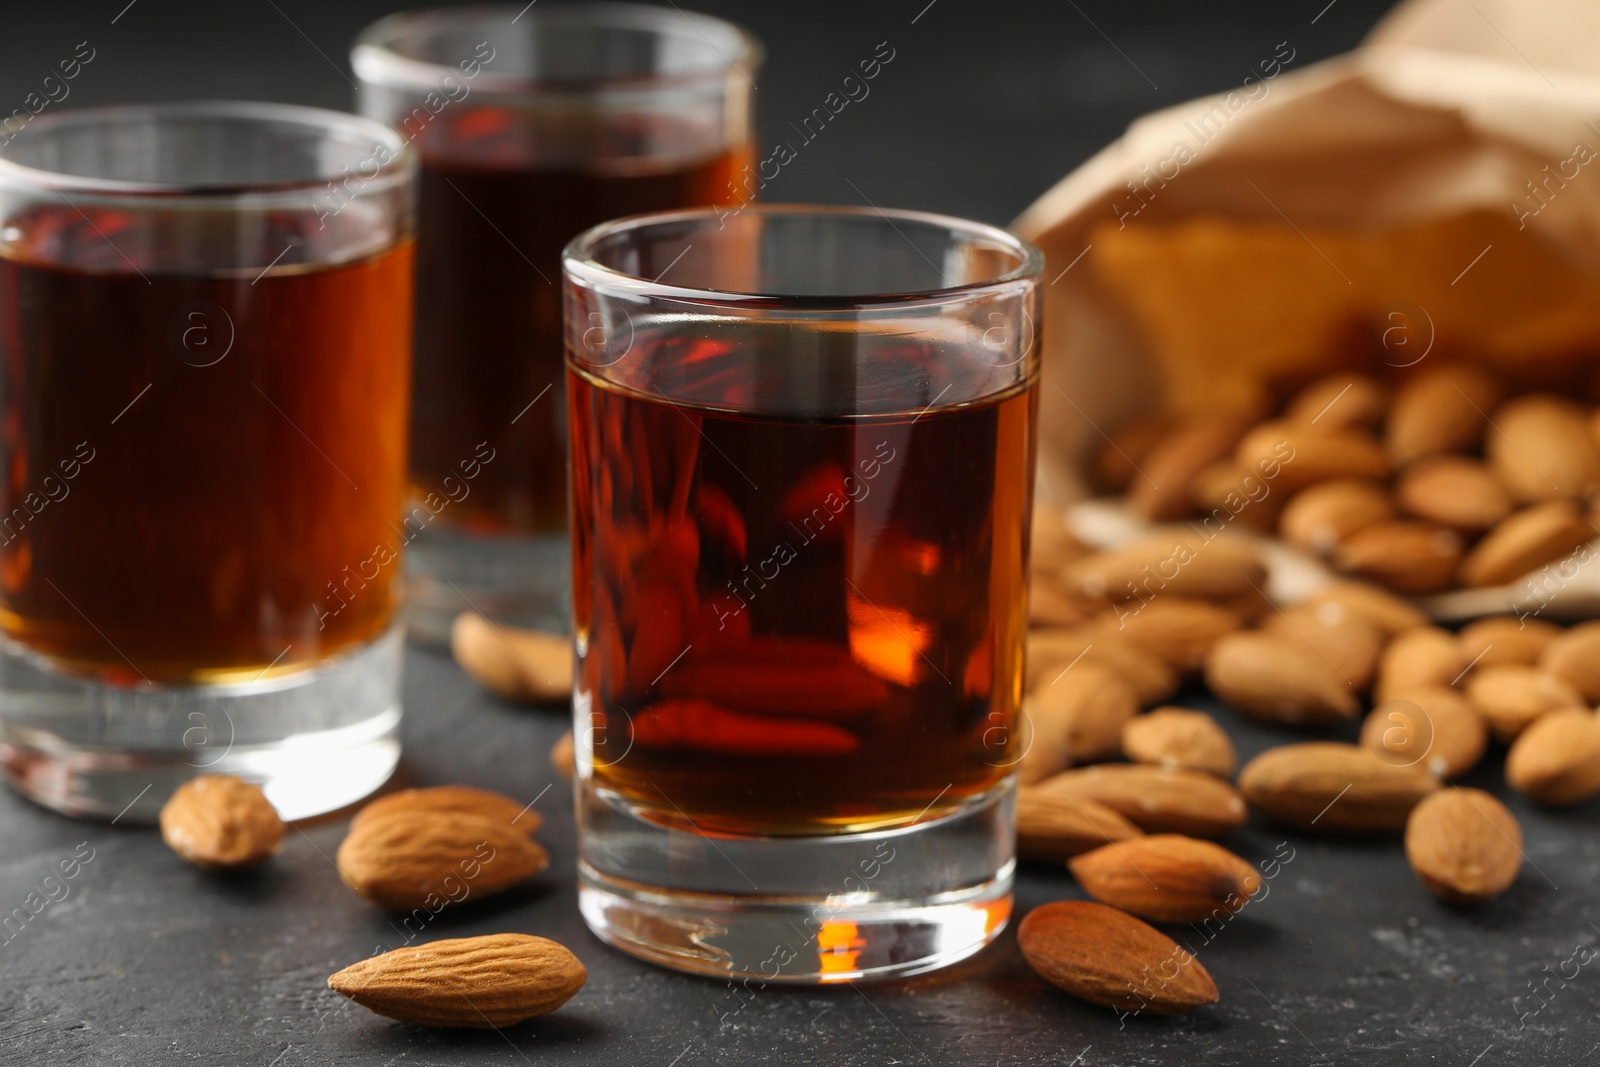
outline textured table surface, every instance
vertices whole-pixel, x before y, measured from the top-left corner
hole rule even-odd
[[[1507,798],[1525,828],[1528,862],[1511,893],[1481,910],[1448,909],[1424,893],[1393,842],[1325,842],[1253,824],[1227,843],[1252,862],[1292,853],[1262,899],[1212,937],[1178,928],[1218,980],[1222,1003],[1185,1018],[1129,1022],[1062,996],[1031,974],[1008,932],[985,953],[950,971],[913,981],[811,990],[768,988],[741,1002],[719,983],[655,970],[604,948],[585,931],[574,907],[571,802],[545,761],[562,716],[508,707],[482,695],[440,654],[413,649],[406,670],[405,775],[412,784],[469,782],[539,801],[552,868],[520,890],[437,917],[424,938],[514,930],[548,935],[572,947],[589,967],[589,985],[554,1017],[500,1033],[443,1034],[371,1017],[325,989],[326,975],[406,935],[340,885],[330,860],[345,830],[342,820],[291,831],[281,856],[252,876],[215,878],[184,866],[148,831],[74,823],[0,792],[0,917],[45,896],[44,878],[62,859],[80,860],[62,895],[0,941],[0,1064],[310,1065],[587,1063],[660,1067],[759,1063],[964,1064],[1403,1063],[1460,1065],[1595,1063],[1600,1055],[1600,964],[1575,951],[1600,942],[1600,804],[1552,815]],[[883,40],[896,50],[869,98],[849,106],[785,171],[768,198],[911,206],[1004,222],[1142,112],[1232,85],[1287,40],[1299,66],[1353,46],[1384,5],[1378,0],[1199,5],[886,0],[877,3],[695,4],[749,23],[770,46],[759,99],[764,141],[777,140]],[[255,0],[225,5],[144,0],[15,6],[0,41],[0,113],[18,105],[54,63],[88,40],[96,56],[76,81],[70,104],[220,95],[347,107],[346,42],[388,4]],[[1025,867],[1018,885],[1018,911],[1079,893],[1064,871]],[[1289,737],[1222,715],[1246,756]],[[1497,755],[1469,782],[1501,792]]]

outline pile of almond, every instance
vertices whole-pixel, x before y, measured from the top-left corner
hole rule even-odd
[[[1236,522],[1259,531],[1275,531],[1282,539],[1342,570],[1412,596],[1457,588],[1500,587],[1580,550],[1597,536],[1594,506],[1600,486],[1600,410],[1551,393],[1514,391],[1487,370],[1461,363],[1420,367],[1393,386],[1363,374],[1336,374],[1311,383],[1289,397],[1280,411],[1262,422],[1251,413],[1219,412],[1175,420],[1160,418],[1134,422],[1109,437],[1095,468],[1101,490],[1125,494],[1131,510],[1152,522],[1187,520],[1219,527]]]

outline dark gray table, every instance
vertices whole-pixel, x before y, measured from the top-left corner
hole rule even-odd
[[[1528,865],[1508,896],[1473,912],[1440,906],[1414,882],[1395,842],[1324,842],[1254,824],[1227,842],[1251,861],[1269,858],[1284,840],[1295,851],[1267,895],[1213,937],[1178,929],[1215,975],[1223,1002],[1187,1018],[1130,1022],[1062,996],[1031,974],[1009,933],[981,956],[941,974],[912,981],[821,990],[763,989],[741,1009],[722,984],[654,970],[604,948],[585,932],[574,907],[571,802],[545,762],[562,716],[504,706],[482,695],[440,654],[413,649],[407,669],[406,777],[415,784],[470,782],[540,801],[553,867],[523,889],[437,917],[424,934],[433,938],[520,929],[568,943],[590,967],[589,986],[556,1016],[502,1033],[444,1034],[389,1024],[324,989],[331,971],[403,939],[389,919],[342,888],[330,860],[345,830],[341,821],[292,830],[281,857],[250,877],[212,878],[182,864],[149,832],[74,823],[0,792],[0,920],[25,903],[58,861],[93,851],[59,899],[0,940],[0,1064],[252,1065],[538,1063],[675,1065],[776,1063],[953,1064],[1405,1063],[1459,1065],[1595,1063],[1600,1052],[1600,961],[1574,966],[1578,945],[1600,945],[1600,803],[1555,815],[1508,798],[1526,830]],[[1034,5],[948,0],[873,3],[694,4],[749,23],[770,45],[760,98],[765,141],[814,108],[856,61],[887,40],[897,55],[866,99],[842,112],[768,191],[771,199],[890,203],[1004,222],[1142,112],[1234,84],[1284,39],[1297,49],[1296,67],[1353,46],[1385,5],[1382,0],[1188,5],[1091,0]],[[95,4],[16,5],[0,38],[0,105],[23,99],[53,63],[87,40],[97,51],[69,103],[224,95],[346,107],[346,42],[387,4],[252,0],[223,4],[98,0]],[[1018,910],[1079,893],[1064,872],[1029,867],[1019,882]],[[1292,737],[1251,726],[1223,713],[1245,756]],[[1498,756],[1470,782],[1500,791]]]

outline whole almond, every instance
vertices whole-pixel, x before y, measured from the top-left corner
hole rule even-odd
[[[1414,686],[1453,686],[1468,666],[1455,635],[1438,627],[1424,626],[1402,632],[1394,636],[1379,657],[1374,695],[1380,701]]]
[[[1440,779],[1452,779],[1477,765],[1488,747],[1488,727],[1462,694],[1446,686],[1419,686],[1399,690],[1396,695],[1378,704],[1363,722],[1361,744],[1389,762],[1409,766],[1419,766]]]
[[[1382,422],[1390,402],[1390,390],[1374,378],[1363,374],[1335,373],[1312,382],[1295,394],[1286,407],[1284,418],[1292,422],[1312,424],[1327,429],[1359,427],[1372,430]]]
[[[1122,733],[1122,751],[1129,760],[1144,764],[1201,771],[1226,780],[1232,777],[1236,764],[1236,754],[1228,735],[1212,717],[1202,712],[1176,707],[1163,707],[1132,719],[1124,725]]]
[[[1140,829],[1118,812],[1088,798],[1071,798],[1048,788],[1024,787],[1018,790],[1016,804],[1017,853],[1022,859],[1059,862],[1112,841],[1121,841],[1143,834]]]
[[[1578,690],[1587,704],[1600,703],[1600,622],[1587,622],[1576,625],[1554,637],[1541,655],[1538,664],[1540,668],[1567,681]]]
[[[1336,742],[1310,742],[1269,749],[1246,764],[1239,777],[1239,788],[1249,805],[1276,821],[1303,829],[1332,833],[1370,833],[1401,830],[1414,805],[1439,787],[1434,777],[1419,767],[1395,766],[1367,749]]]
[[[570,951],[553,941],[524,934],[500,934],[438,941],[397,949],[365,959],[330,976],[328,987],[378,1015],[422,1026],[500,1029],[555,1010],[572,997],[586,982],[586,969]]]
[[[1158,834],[1107,844],[1068,860],[1068,866],[1075,878],[1090,897],[1145,919],[1158,922],[1199,922],[1216,917],[1224,917],[1242,908],[1263,884],[1253,865],[1214,843],[1176,834]]]
[[[1595,537],[1595,530],[1570,500],[1550,500],[1513,513],[1493,528],[1462,561],[1459,577],[1463,585],[1480,588],[1509,584],[1536,569],[1566,556]]]
[[[1243,824],[1248,814],[1245,805],[1234,787],[1204,772],[1127,764],[1103,764],[1064,771],[1045,781],[1037,788],[1051,790],[1064,797],[1094,800],[1122,814],[1148,833],[1170,832],[1209,838],[1219,837]]]
[[[425,907],[434,910],[446,903],[496,894],[546,869],[549,854],[517,828],[502,820],[450,812],[430,813],[400,811],[364,820],[359,826],[354,825],[337,852],[336,863],[343,881],[360,896],[389,909],[406,910]]]
[[[1495,377],[1469,364],[1426,367],[1397,388],[1386,425],[1385,448],[1391,460],[1399,466],[1429,455],[1473,449],[1484,434],[1488,413],[1502,394],[1502,387]]]
[[[1540,717],[1518,736],[1512,745],[1506,760],[1506,778],[1513,787],[1540,803],[1558,806],[1577,804],[1600,793],[1600,718],[1586,708],[1566,708]]]
[[[1073,560],[1089,554],[1090,550],[1070,530],[1066,522],[1064,509],[1041,501],[1036,504],[1031,520],[1029,563],[1033,570],[1058,571]]]
[[[1128,1012],[1167,1015],[1187,1012],[1218,1000],[1216,985],[1195,956],[1145,923],[1117,909],[1086,901],[1059,901],[1038,907],[1025,916],[1018,928],[1017,943],[1029,965],[1046,980],[1079,999]]]
[[[462,785],[448,785],[404,790],[374,799],[357,812],[350,824],[351,831],[372,819],[400,812],[415,813],[419,818],[435,813],[465,814],[500,821],[526,834],[535,833],[542,825],[542,816],[531,808],[503,794]]]
[[[1171,419],[1165,415],[1156,415],[1131,420],[1112,430],[1095,456],[1093,472],[1096,485],[1106,493],[1123,492],[1138,475],[1140,465],[1171,425]]]
[[[1029,692],[1049,684],[1077,665],[1098,664],[1112,670],[1130,687],[1141,705],[1150,704],[1166,698],[1178,688],[1179,679],[1175,671],[1154,655],[1109,633],[1098,624],[1079,627],[1035,629],[1026,637],[1025,684]]]
[[[1324,603],[1313,606],[1303,605],[1288,608],[1268,616],[1262,629],[1302,643],[1331,665],[1357,691],[1365,692],[1372,684],[1379,656],[1386,642],[1385,636],[1379,630],[1336,603]]]
[[[573,678],[573,652],[571,638],[561,635],[520,629],[492,622],[470,610],[458,616],[452,625],[451,646],[455,659],[465,672],[494,693],[510,700],[536,702],[563,700],[570,696]]]
[[[1579,497],[1600,483],[1600,452],[1588,433],[1585,411],[1574,402],[1549,394],[1529,394],[1509,400],[1494,411],[1484,448],[1491,468],[1516,500],[1526,502]]]
[[[1481,790],[1454,788],[1427,797],[1413,809],[1405,828],[1405,849],[1408,861],[1425,888],[1442,899],[1457,904],[1479,903],[1499,895],[1513,884],[1522,864],[1522,833],[1514,817],[1496,798]]]
[[[1138,712],[1138,703],[1132,691],[1112,670],[1098,663],[1078,663],[1055,680],[1032,691],[1024,701],[1023,713],[1028,720],[1028,743],[1020,770],[1024,782],[1038,781],[1069,766],[1111,756],[1119,752],[1122,726]]]
[[[1436,456],[1421,461],[1402,474],[1396,486],[1396,498],[1401,508],[1412,516],[1470,533],[1478,533],[1489,529],[1512,512],[1513,502],[1508,492],[1485,464],[1477,460],[1460,456]]]
[[[1272,481],[1274,491],[1293,492],[1309,485],[1334,479],[1382,479],[1389,473],[1389,463],[1372,435],[1360,430],[1280,421],[1261,423],[1245,435],[1234,454],[1235,461],[1242,467],[1259,470]]]
[[[1063,627],[1076,625],[1088,621],[1100,605],[1087,606],[1080,600],[1069,595],[1060,585],[1057,572],[1043,572],[1035,571],[1031,577],[1028,602],[1029,608],[1029,623],[1034,626]]]
[[[192,779],[180,785],[160,811],[159,820],[163,840],[177,854],[194,865],[209,870],[241,869],[258,865],[278,851],[286,826],[258,786],[227,775],[208,775]]]
[[[574,740],[572,730],[567,730],[550,749],[549,760],[551,767],[567,781],[571,782],[575,775],[575,763]]]
[[[1344,609],[1346,613],[1373,626],[1388,638],[1403,631],[1429,625],[1429,617],[1409,602],[1368,582],[1341,579],[1328,582],[1317,589],[1303,604],[1314,608],[1325,604],[1335,604]]]
[[[1340,675],[1336,667],[1303,642],[1294,641],[1274,633],[1249,631],[1228,635],[1214,644],[1205,666],[1205,682],[1219,698],[1242,713],[1261,720],[1299,726],[1313,726],[1354,718],[1360,706],[1350,682]]]
[[[1571,684],[1556,676],[1532,666],[1494,666],[1474,671],[1466,684],[1467,697],[1475,709],[1487,722],[1494,737],[1503,742],[1510,742],[1538,717],[1556,709],[1583,705],[1582,695]]]
[[[1208,601],[1174,596],[1162,596],[1145,603],[1134,601],[1115,606],[1098,620],[1100,629],[1156,656],[1175,670],[1186,672],[1198,670],[1211,646],[1223,636],[1238,629],[1242,622],[1237,614]]]
[[[1473,621],[1459,631],[1457,637],[1464,659],[1476,669],[1494,666],[1511,665],[1531,666],[1538,663],[1545,650],[1562,631],[1558,626],[1534,618],[1520,619],[1514,616],[1490,616]]]
[[[1276,530],[1285,495],[1281,493],[1273,493],[1271,483],[1259,472],[1241,467],[1231,457],[1202,468],[1192,479],[1190,485],[1190,499],[1195,511],[1205,517],[1200,521],[1219,529],[1233,523],[1263,532]]]
[[[1190,531],[1149,537],[1125,547],[1097,553],[1068,565],[1063,571],[1063,581],[1072,592],[1107,602],[1146,601],[1164,595],[1220,599],[1249,592],[1266,580],[1266,569],[1255,547],[1222,538],[1209,542]]]
[[[1346,538],[1364,528],[1394,518],[1395,509],[1386,490],[1376,482],[1352,479],[1337,479],[1309,486],[1294,495],[1285,507],[1279,523],[1279,532],[1283,539],[1304,551],[1319,555],[1329,555]]]
[[[1373,579],[1398,592],[1413,594],[1433,592],[1448,588],[1454,581],[1465,550],[1461,536],[1449,528],[1433,523],[1415,520],[1399,520],[1368,525],[1341,542],[1334,554],[1334,562],[1341,570]]]
[[[1207,466],[1231,454],[1248,425],[1247,419],[1228,413],[1198,415],[1180,424],[1161,437],[1141,463],[1141,474],[1128,482],[1128,504],[1136,512],[1153,521],[1169,521],[1185,517],[1191,510],[1192,483],[1196,475]]]

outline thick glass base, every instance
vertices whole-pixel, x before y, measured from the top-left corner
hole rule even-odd
[[[315,668],[244,684],[175,686],[141,685],[122,687],[55,672],[38,656],[11,643],[0,649],[0,760],[10,785],[36,802],[70,815],[137,824],[153,824],[166,800],[181,782],[202,774],[230,774],[259,783],[284,820],[301,819],[343,807],[369,795],[388,779],[399,759],[400,679],[403,633],[397,625],[366,646]]]
[[[441,527],[430,527],[419,533],[407,547],[407,596],[405,612],[409,636],[420,643],[448,646],[451,624],[460,612],[471,610],[513,626],[561,632],[570,631],[570,546],[567,534],[527,537],[477,535]]]
[[[579,903],[587,924],[600,938],[630,954],[670,968],[729,979],[752,991],[767,983],[815,983],[913,975],[946,966],[979,951],[1002,931],[1010,915],[1013,872],[1012,786],[1009,781],[943,817],[888,831],[808,837],[713,837],[662,822],[586,784],[580,791]]]

